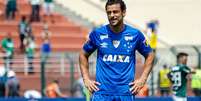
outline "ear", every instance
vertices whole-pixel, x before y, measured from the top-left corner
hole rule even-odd
[[[126,10],[123,10],[122,14],[124,18],[126,15]]]

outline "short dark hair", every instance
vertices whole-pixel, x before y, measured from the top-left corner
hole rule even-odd
[[[179,58],[184,56],[188,56],[188,54],[184,52],[181,52],[177,54],[177,59],[179,59]]]
[[[105,6],[105,10],[106,10],[108,5],[119,4],[120,4],[121,9],[122,11],[126,10],[126,6],[123,0],[107,0],[107,2]]]

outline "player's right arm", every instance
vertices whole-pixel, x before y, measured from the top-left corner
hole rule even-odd
[[[98,90],[100,89],[96,86],[101,84],[95,81],[90,79],[89,70],[89,60],[88,60],[90,55],[97,49],[96,40],[96,32],[94,31],[92,31],[89,36],[89,38],[84,45],[82,50],[80,51],[79,58],[79,62],[80,66],[81,74],[83,78],[84,83],[86,87],[91,93]]]
[[[95,91],[97,91],[100,89],[96,86],[99,85],[100,85],[100,83],[90,79],[89,72],[89,64],[88,59],[90,55],[89,53],[86,53],[82,50],[80,53],[79,57],[79,61],[81,73],[83,78],[84,83],[86,87],[91,93]]]
[[[85,52],[82,50],[79,55],[79,60],[80,68],[83,79],[84,80],[90,79],[89,74],[89,64],[88,59],[90,55],[90,54]]]

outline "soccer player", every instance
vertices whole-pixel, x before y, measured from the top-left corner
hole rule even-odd
[[[168,75],[168,76],[170,79],[172,83],[173,97],[174,101],[187,101],[186,93],[187,87],[187,77],[186,79],[187,74],[191,73],[191,69],[185,64],[187,64],[187,60],[188,54],[186,53],[180,52],[182,53],[178,53],[177,58],[177,65],[172,67]]]
[[[124,24],[123,19],[126,14],[126,6],[123,0],[108,0],[106,4],[105,8],[109,22],[109,24],[100,27],[95,29],[90,33],[88,41],[84,45],[82,51],[80,52],[79,59],[81,72],[85,86],[92,94],[92,101],[134,101],[134,97],[144,85],[147,80],[149,74],[152,69],[152,63],[154,56],[153,52],[142,33],[137,29],[130,26],[126,24]],[[143,68],[144,70],[140,78],[136,80],[134,76],[135,74],[135,57],[136,59],[135,52],[138,51],[145,57],[145,63]],[[97,49],[97,56],[96,75],[96,79],[95,81],[90,78],[89,71],[89,66],[88,59],[91,53],[92,53]]]

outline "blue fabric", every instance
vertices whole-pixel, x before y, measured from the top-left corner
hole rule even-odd
[[[135,101],[134,96],[130,95],[124,96],[110,95],[98,94],[94,94],[91,99],[93,100],[91,101]]]
[[[151,29],[152,31],[156,31],[157,27],[157,22],[151,22],[147,24],[147,27]]]
[[[96,76],[96,81],[100,82],[102,84],[99,86],[100,90],[94,93],[103,94],[124,95],[131,95],[131,93],[128,88],[130,88],[128,84],[134,80],[135,64],[135,54],[136,50],[140,52],[143,56],[147,56],[148,53],[152,51],[152,50],[148,44],[146,44],[146,40],[143,34],[138,30],[127,25],[125,25],[123,31],[119,33],[114,33],[110,30],[109,25],[106,25],[99,28],[94,29],[90,34],[89,36],[89,40],[84,44],[83,49],[85,52],[89,53],[93,52],[97,49],[97,55]]]
[[[42,46],[42,52],[45,53],[50,53],[51,52],[51,48],[49,43],[44,43]]]
[[[7,72],[5,72],[4,75],[0,76],[0,83],[6,84],[4,83],[6,83],[8,78],[7,77]]]
[[[34,100],[41,101],[86,101],[86,99],[84,98],[69,98],[71,97],[67,98],[49,98],[35,99],[31,99],[19,98],[21,97],[17,98],[10,98],[6,97],[8,98],[0,98],[0,101],[27,101],[32,100],[36,101]],[[135,98],[135,100],[133,101],[173,101],[173,100],[171,96],[169,97],[149,97],[139,98]],[[187,101],[201,101],[201,97],[188,97]],[[126,100],[129,101],[131,100]],[[117,101],[119,101],[118,99]]]

